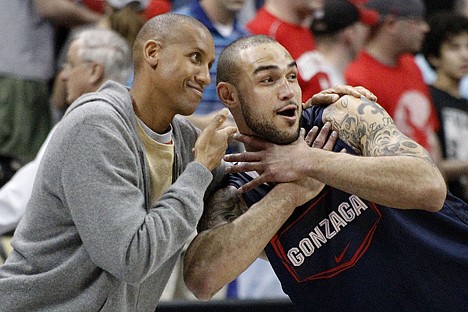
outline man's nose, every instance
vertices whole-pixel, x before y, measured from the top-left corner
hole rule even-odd
[[[203,66],[199,73],[196,77],[197,81],[205,86],[210,84],[211,82],[210,69],[208,65],[204,66]]]
[[[290,99],[294,97],[294,92],[290,82],[286,79],[283,79],[281,84],[280,91],[279,95],[282,100],[286,99]]]

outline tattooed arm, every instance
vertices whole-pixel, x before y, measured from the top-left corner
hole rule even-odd
[[[207,203],[198,228],[199,233],[191,243],[184,256],[184,279],[188,288],[201,300],[208,300],[225,285],[235,278],[246,269],[258,257],[271,239],[296,208],[316,196],[323,189],[324,184],[310,178],[306,178],[300,181],[278,184],[264,197],[248,209],[242,198],[241,194],[231,185],[216,192]]]
[[[197,228],[199,234],[193,239],[184,256],[184,278],[188,287],[199,299],[208,300],[220,289],[240,274],[258,257],[263,255],[263,250],[270,240],[295,209],[316,196],[323,189],[324,184],[311,178],[307,177],[290,183],[282,183],[277,185],[265,196],[259,201],[248,209],[241,194],[236,188],[229,186],[220,189],[213,194],[205,204],[204,211]],[[307,136],[308,144],[317,149],[332,150],[336,142],[336,135],[330,134],[329,127],[324,127],[320,130],[314,126]]]
[[[326,184],[377,203],[395,208],[437,211],[442,208],[446,193],[446,187],[442,176],[426,150],[415,142],[405,136],[397,129],[388,113],[377,104],[366,99],[344,96],[340,100],[326,108],[323,113],[323,121],[331,123],[333,129],[337,131],[341,139],[363,157],[340,153],[335,153],[309,148],[302,138],[287,146],[276,145],[251,137],[240,135],[233,136],[244,143],[263,151],[226,156],[226,160],[244,163],[230,167],[231,172],[249,171],[253,170],[262,171],[260,177],[243,186],[244,191],[266,182],[282,182],[291,181],[306,176],[312,177]]]

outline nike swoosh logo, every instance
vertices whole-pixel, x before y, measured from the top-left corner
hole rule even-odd
[[[336,263],[340,263],[343,259],[350,244],[349,242],[348,244],[344,249],[341,254],[337,257],[336,255],[335,257],[335,261]]]

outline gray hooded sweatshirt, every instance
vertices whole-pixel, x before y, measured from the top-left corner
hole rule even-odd
[[[153,312],[184,244],[193,232],[202,213],[204,194],[214,175],[201,164],[194,162],[192,150],[199,131],[182,117],[175,117],[172,123],[175,148],[175,157],[173,169],[174,182],[163,194],[154,207],[150,203],[150,177],[143,146],[136,132],[136,120],[128,90],[115,82],[108,82],[97,92],[80,97],[69,109],[54,134],[41,163],[26,213],[17,228],[12,243],[14,250],[0,270],[0,311],[149,311]],[[221,167],[215,177],[222,177]]]

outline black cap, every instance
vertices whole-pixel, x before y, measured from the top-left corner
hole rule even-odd
[[[380,18],[384,18],[387,16],[403,17],[422,18],[425,16],[425,5],[423,0],[369,0],[365,5],[366,9],[372,10],[379,14]]]
[[[311,26],[312,33],[319,35],[324,34],[334,34],[351,25],[359,21],[370,26],[375,25],[378,21],[378,15],[376,12],[367,10],[362,6],[353,3],[349,0],[326,0],[323,10],[319,15],[315,17]]]

